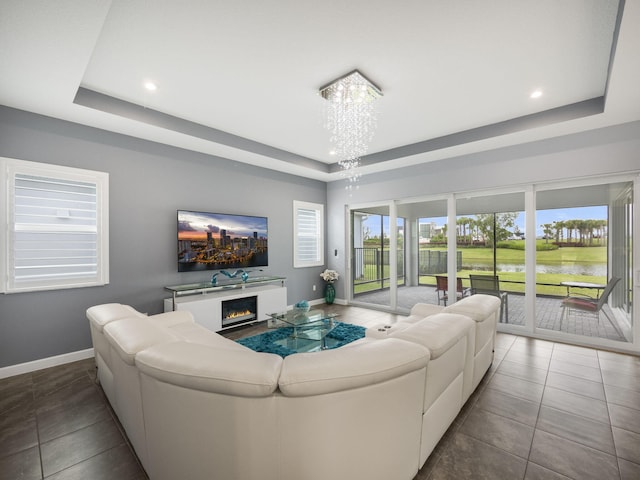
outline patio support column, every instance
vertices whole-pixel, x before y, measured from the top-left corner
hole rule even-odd
[[[527,332],[533,333],[536,325],[536,312],[535,308],[536,298],[536,193],[532,185],[525,189],[524,195],[525,203],[525,304],[525,323],[524,327]]]
[[[405,286],[415,286],[419,285],[419,279],[418,266],[419,262],[418,258],[419,254],[417,229],[418,219],[413,217],[407,217],[405,220],[404,243],[405,251]]]
[[[397,244],[398,237],[397,226],[397,205],[395,201],[391,201],[389,204],[389,255],[390,289],[390,306],[393,311],[396,311],[397,307],[397,257],[398,253]]]
[[[447,264],[448,286],[448,292],[447,292],[450,303],[454,303],[457,299],[457,241],[457,223],[456,202],[456,198],[454,194],[448,196],[447,201],[447,206],[448,218],[447,222],[448,226],[447,233]]]

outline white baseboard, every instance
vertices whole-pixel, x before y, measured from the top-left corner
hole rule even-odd
[[[317,299],[309,301],[309,304],[313,306],[326,303],[325,302],[324,299]]]
[[[311,305],[325,305],[325,301],[324,298],[319,299],[313,300],[308,303]],[[344,305],[349,305],[346,301],[342,299],[336,298],[334,302],[335,304]]]
[[[6,378],[51,367],[65,364],[93,357],[94,353],[93,347],[88,349],[46,358],[20,364],[0,368],[0,379]]]

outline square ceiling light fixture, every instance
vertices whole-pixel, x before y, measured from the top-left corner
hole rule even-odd
[[[374,84],[357,70],[351,72],[333,81],[320,89],[321,96],[326,99],[333,102],[371,102],[383,96],[381,89]]]
[[[347,189],[353,189],[360,175],[357,171],[360,162],[360,158],[366,154],[377,124],[377,117],[376,100],[383,95],[381,89],[374,84],[358,71],[354,70],[323,87],[319,91],[321,96],[328,101],[326,105],[326,122],[325,126],[330,133],[330,143],[344,174],[349,181]]]

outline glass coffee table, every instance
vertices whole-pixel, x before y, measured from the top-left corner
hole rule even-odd
[[[338,343],[338,340],[334,340],[327,336],[334,330],[339,323],[336,319],[339,315],[335,313],[328,313],[320,309],[316,309],[305,311],[294,309],[289,311],[269,314],[270,318],[267,323],[268,328],[291,328],[293,333],[282,339],[273,342],[296,352],[309,352],[327,349],[331,347],[333,342]]]

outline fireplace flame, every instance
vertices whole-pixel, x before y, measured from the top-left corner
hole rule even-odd
[[[228,319],[232,319],[249,315],[252,313],[249,309],[242,311],[237,311],[229,313],[226,318]]]

